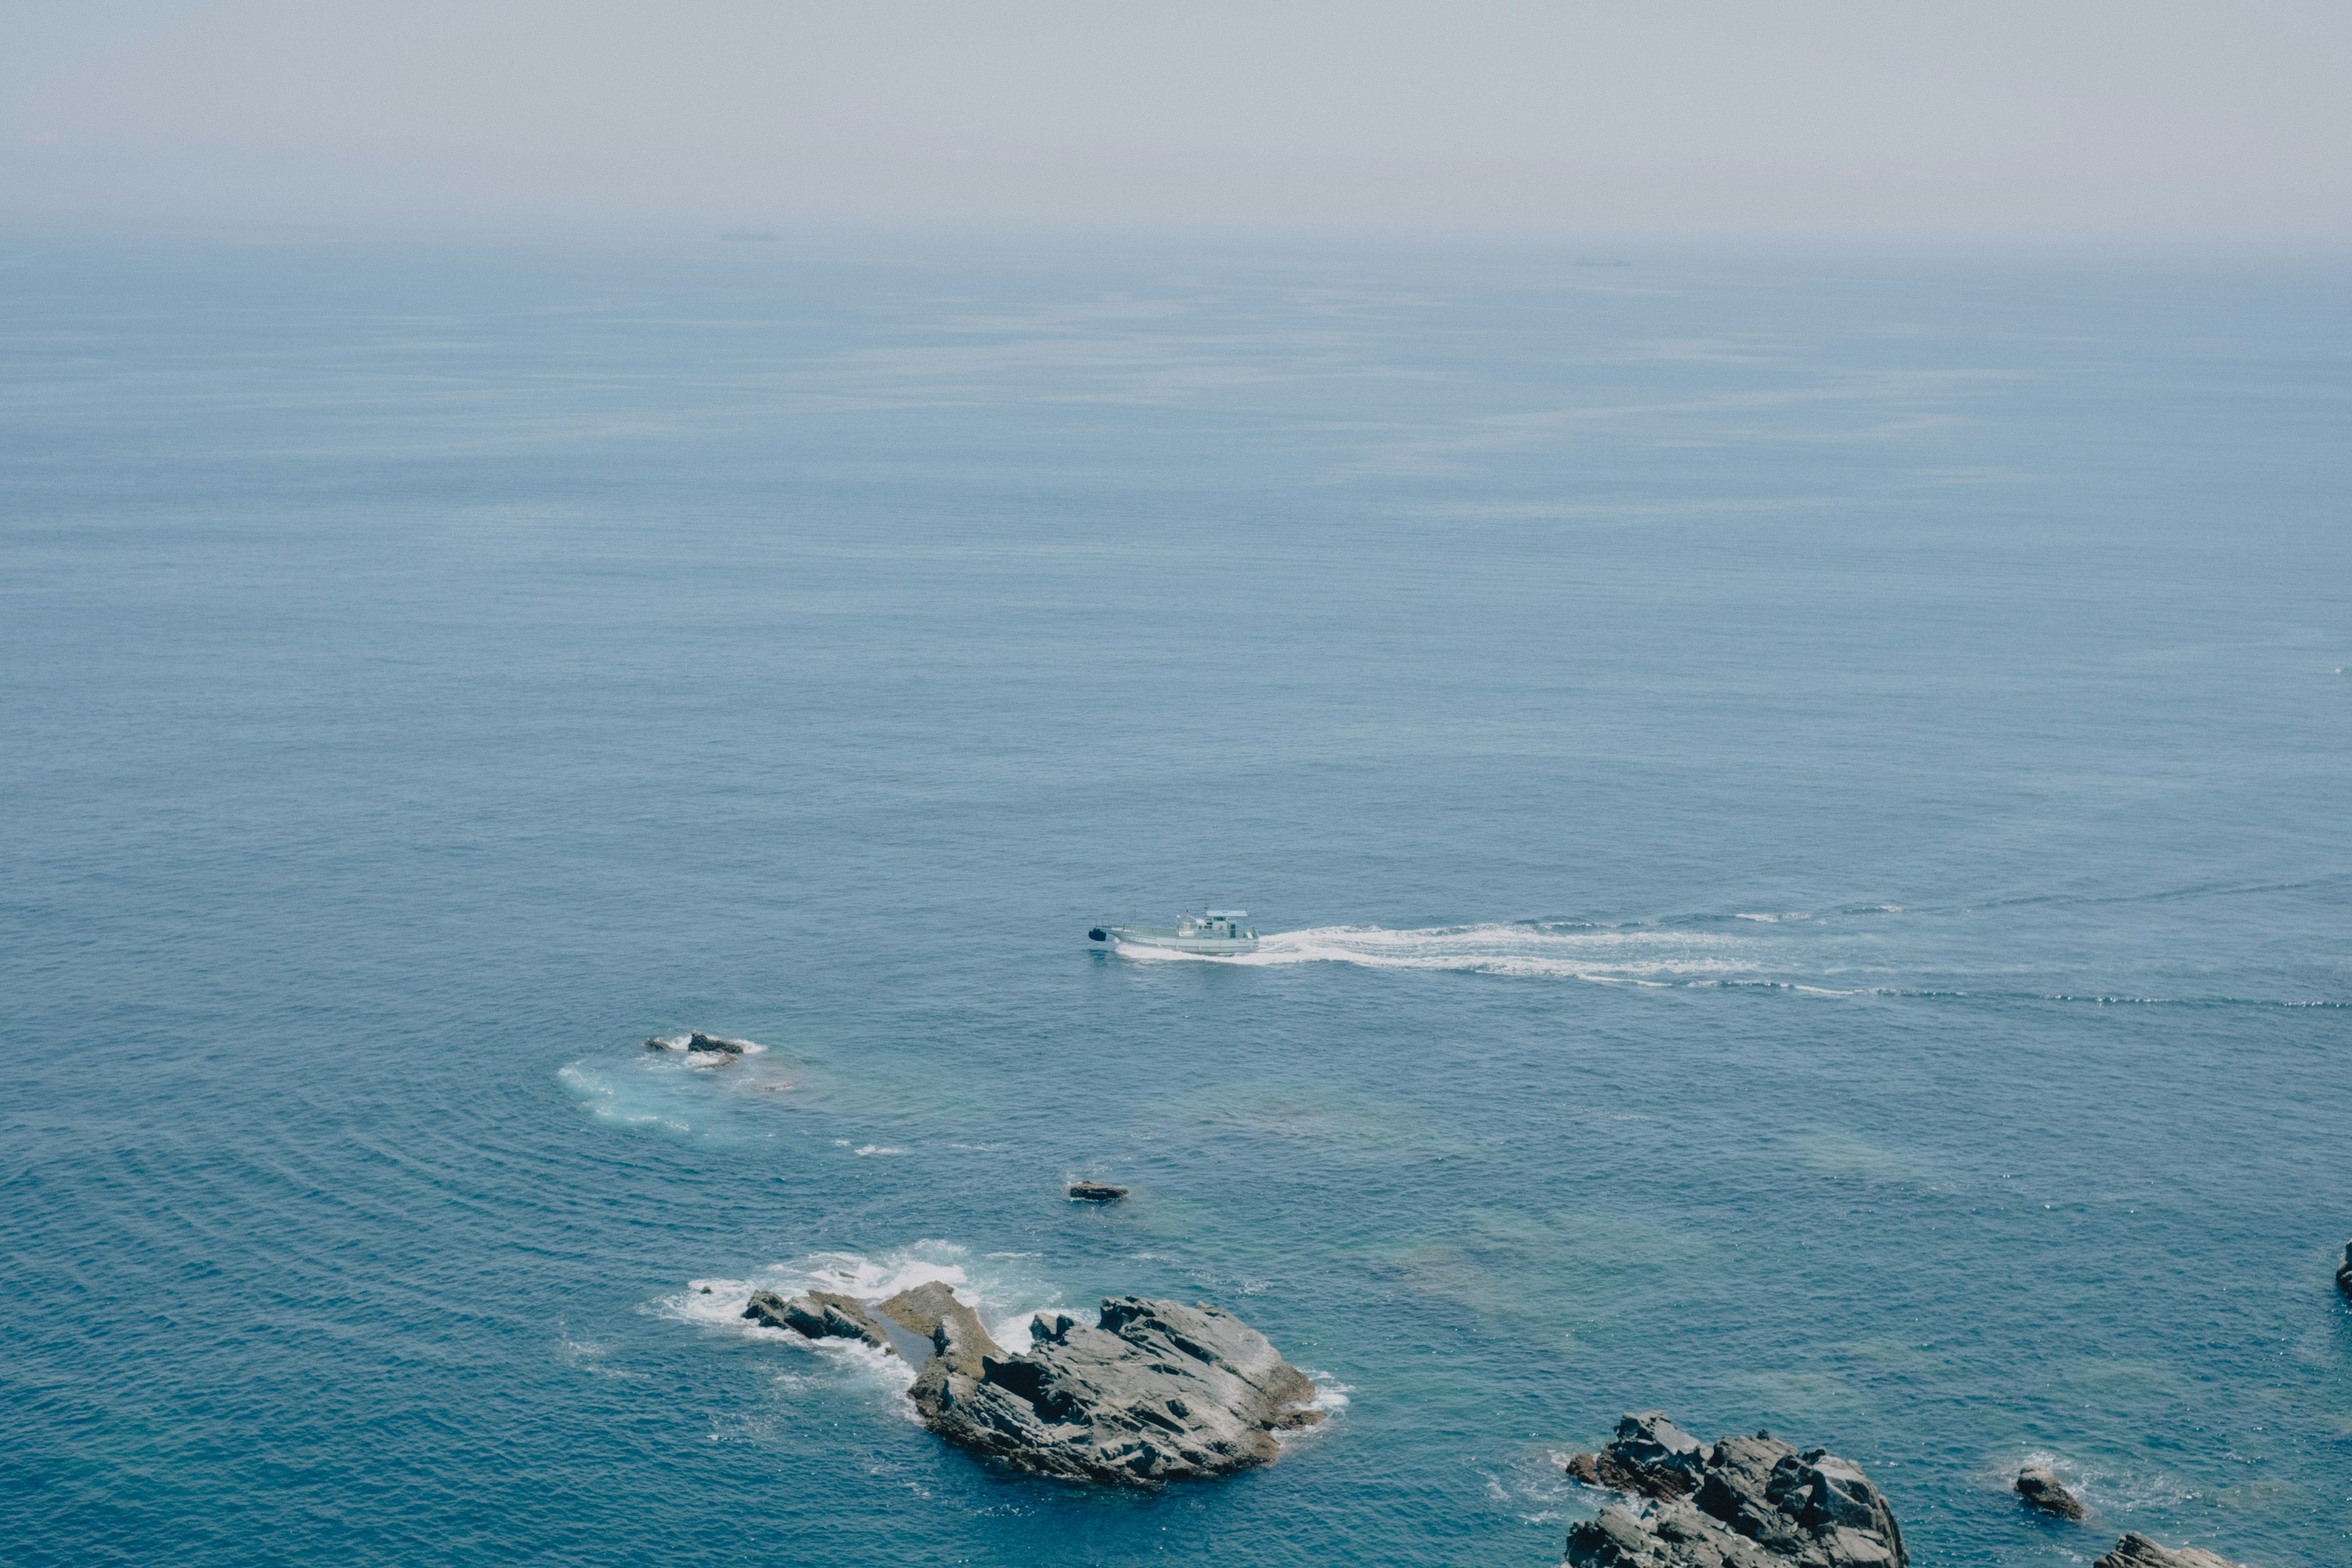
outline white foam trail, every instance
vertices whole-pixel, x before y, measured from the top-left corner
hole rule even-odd
[[[1762,956],[1754,939],[1724,932],[1654,927],[1586,927],[1498,922],[1402,930],[1369,926],[1334,926],[1274,933],[1262,937],[1255,952],[1232,955],[1201,955],[1121,945],[1115,951],[1128,958],[1257,966],[1328,962],[1381,968],[1474,973],[1510,976],[1577,979],[1592,983],[1662,986],[1755,975]]]

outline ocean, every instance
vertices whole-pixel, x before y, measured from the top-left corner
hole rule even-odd
[[[1922,1567],[2084,1563],[2129,1528],[2269,1568],[2352,1559],[2352,1318],[2331,1277],[2352,1226],[2352,268],[2231,257],[1631,252],[992,237],[217,240],[19,230],[0,236],[0,989],[7,997],[0,1552],[12,1563],[1549,1564],[1599,1500],[1560,1474],[1626,1412],[1661,1408],[1702,1437],[1760,1428],[1858,1460],[1886,1492]],[[925,1434],[890,1363],[741,1322],[751,1288],[948,1279],[994,1324],[1133,1291],[1228,1307],[1316,1377],[1331,1416],[1265,1469],[1154,1494],[1108,1494],[1003,1472]],[[1089,948],[1090,924],[1242,907],[1267,941],[1247,960],[1140,960]],[[2006,1489],[2026,1461],[2052,1463],[2095,1510],[2084,1527],[2035,1521]],[[692,1028],[763,1047],[711,1068],[640,1044]],[[1115,1207],[1066,1200],[1080,1176],[1133,1188]]]

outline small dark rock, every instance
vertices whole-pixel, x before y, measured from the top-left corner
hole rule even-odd
[[[714,1293],[712,1288],[709,1287],[704,1287],[700,1289],[700,1294],[710,1294]]]
[[[2340,1290],[2348,1296],[2352,1296],[2352,1243],[2347,1243],[2344,1257],[2336,1272],[2336,1280]]]
[[[1587,1453],[1580,1453],[1571,1457],[1566,1464],[1566,1471],[1570,1478],[1587,1486],[1600,1487],[1603,1484],[1597,1470],[1594,1456]]]
[[[2085,1517],[2086,1510],[2063,1486],[2054,1473],[2043,1467],[2029,1466],[2021,1470],[2015,1481],[2015,1490],[2028,1505],[2040,1511],[2070,1521],[2079,1521]]]
[[[667,1051],[674,1048],[667,1039],[656,1037],[646,1038],[643,1043],[645,1049]]]
[[[2095,1560],[2092,1568],[2242,1568],[2237,1564],[2211,1552],[2192,1548],[2166,1548],[2137,1531],[2122,1536],[2114,1550]]]
[[[748,1047],[749,1042],[709,1036],[696,1030],[691,1034],[686,1049],[690,1052],[712,1052],[740,1057]]]
[[[1128,1195],[1129,1188],[1087,1180],[1072,1184],[1066,1190],[1070,1199],[1094,1203],[1107,1203],[1119,1200]]]

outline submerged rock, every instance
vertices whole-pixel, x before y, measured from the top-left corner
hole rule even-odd
[[[1313,1384],[1256,1331],[1222,1310],[1137,1297],[1105,1299],[1097,1323],[1087,1327],[1067,1311],[1035,1316],[1029,1352],[1011,1357],[983,1353],[979,1375],[953,1370],[919,1376],[915,1396],[925,1424],[942,1437],[1044,1474],[1139,1485],[1218,1475],[1272,1461],[1280,1452],[1274,1433],[1319,1421]]]
[[[1127,1187],[1088,1181],[1080,1181],[1068,1185],[1067,1194],[1071,1199],[1095,1203],[1107,1203],[1120,1200],[1129,1194]]]
[[[2336,1278],[2339,1289],[2348,1296],[2352,1296],[2352,1242],[2348,1242],[2345,1249],[2345,1254],[2336,1269]]]
[[[2064,1487],[2053,1472],[2043,1467],[2029,1466],[2021,1470],[2015,1481],[2015,1490],[2028,1505],[2040,1511],[2070,1521],[2079,1521],[2085,1517],[2085,1509]]]
[[[1604,1507],[1600,1518],[1570,1528],[1565,1561],[1576,1568],[1767,1568],[1791,1563],[1809,1568],[1906,1568],[1907,1559],[1892,1510],[1859,1468],[1822,1449],[1801,1451],[1767,1435],[1725,1437],[1708,1448],[1683,1433],[1660,1413],[1622,1417],[1614,1440],[1596,1455],[1579,1455],[1568,1464],[1570,1474],[1645,1500],[1631,1505]]]
[[[2126,1532],[2112,1552],[2095,1560],[2093,1568],[2241,1568],[2242,1566],[2210,1552],[2193,1548],[2165,1548],[2143,1534]]]

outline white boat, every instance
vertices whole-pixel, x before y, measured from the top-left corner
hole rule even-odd
[[[1118,947],[1146,948],[1203,955],[1230,955],[1254,952],[1257,947],[1257,932],[1237,923],[1247,918],[1247,910],[1209,910],[1198,915],[1183,914],[1175,927],[1098,926],[1089,930],[1088,940]]]

